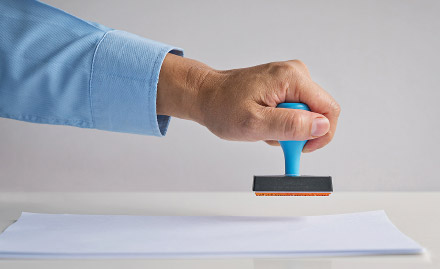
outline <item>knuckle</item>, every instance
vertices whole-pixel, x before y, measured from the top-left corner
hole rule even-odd
[[[290,74],[295,71],[295,68],[291,65],[286,62],[275,62],[269,64],[269,72],[277,77],[283,77]]]
[[[309,77],[310,75],[309,71],[307,67],[302,61],[298,60],[290,60],[292,61],[281,62],[277,62],[269,63],[268,65],[269,73],[279,78],[294,77]]]
[[[296,59],[292,61],[294,63],[298,66],[306,70],[308,69],[306,64],[302,61],[298,59]]]
[[[296,70],[301,72],[302,73],[308,75],[306,76],[310,76],[310,74],[309,70],[307,66],[303,61],[296,59],[291,61],[292,65],[295,66]]]
[[[336,116],[339,116],[341,112],[341,107],[337,102],[333,102],[332,105],[332,110],[335,112]]]
[[[287,113],[286,116],[284,128],[284,134],[286,138],[293,137],[291,136],[297,137],[300,135],[299,131],[303,130],[303,126],[304,122],[302,118],[296,113]]]

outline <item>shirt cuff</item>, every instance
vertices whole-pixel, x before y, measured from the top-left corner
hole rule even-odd
[[[106,33],[98,44],[93,58],[90,81],[90,95],[93,126],[98,129],[120,132],[159,136],[164,136],[168,128],[170,117],[156,114],[156,106],[157,86],[161,65],[167,53],[173,53],[183,57],[183,50],[123,31],[114,30]]]

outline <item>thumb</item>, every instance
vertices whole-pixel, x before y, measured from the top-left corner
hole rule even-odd
[[[324,135],[330,130],[330,124],[328,119],[324,116],[320,114],[303,110],[282,108],[265,107],[265,115],[263,122],[262,135],[264,136],[263,140],[310,140]]]

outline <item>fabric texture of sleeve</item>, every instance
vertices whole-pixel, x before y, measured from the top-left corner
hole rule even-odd
[[[17,0],[15,1],[0,1],[0,28],[3,32],[0,36],[0,117],[39,123],[69,125],[79,127],[158,136],[165,135],[169,122],[169,116],[156,115],[156,103],[157,83],[162,62],[168,52],[183,56],[183,51],[177,48],[122,31],[115,30],[79,19],[60,10],[37,1],[29,0]]]

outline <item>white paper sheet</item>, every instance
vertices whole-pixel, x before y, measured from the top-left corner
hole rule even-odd
[[[194,258],[217,257],[283,257],[343,255],[390,254],[413,254],[422,252],[422,247],[397,229],[387,217],[384,211],[373,211],[360,213],[336,215],[301,217],[235,217],[225,216],[221,217],[209,216],[137,216],[48,214],[25,213],[0,236],[0,257],[7,258]]]

